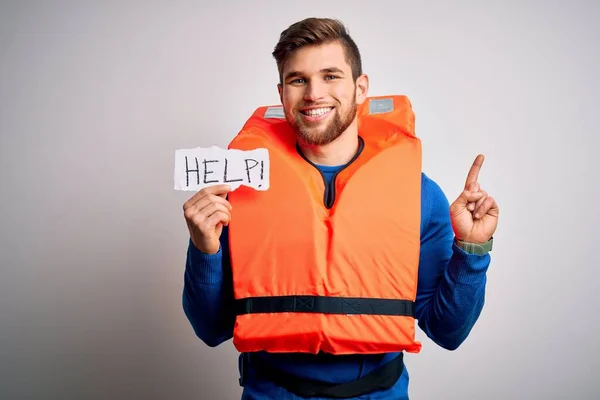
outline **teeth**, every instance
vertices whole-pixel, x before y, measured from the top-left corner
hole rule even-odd
[[[310,116],[319,116],[324,114],[331,110],[331,108],[320,108],[316,109],[306,110],[305,113],[306,114]]]

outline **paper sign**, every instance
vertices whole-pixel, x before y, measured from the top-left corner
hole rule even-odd
[[[175,190],[197,191],[205,187],[221,184],[229,184],[233,190],[245,185],[261,191],[268,190],[269,186],[269,155],[267,149],[262,148],[246,151],[234,149],[224,149],[213,146],[209,148],[179,149],[175,153]]]

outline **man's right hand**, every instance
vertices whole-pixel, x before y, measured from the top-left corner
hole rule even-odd
[[[232,208],[231,204],[226,200],[226,196],[231,190],[231,186],[222,184],[204,188],[191,197],[183,206],[184,214],[192,242],[197,249],[207,254],[213,254],[217,253],[220,247],[220,238],[223,227],[229,224],[231,217],[230,212]]]

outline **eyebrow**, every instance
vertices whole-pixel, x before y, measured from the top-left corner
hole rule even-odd
[[[340,69],[336,67],[328,67],[330,68],[325,68],[320,70],[321,73],[333,73],[344,74],[344,72]],[[285,80],[290,79],[290,78],[303,75],[302,72],[298,71],[291,71],[285,75]]]

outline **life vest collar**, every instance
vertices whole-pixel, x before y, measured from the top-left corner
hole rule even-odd
[[[353,157],[345,164],[338,169],[332,177],[331,182],[327,182],[327,181],[323,173],[316,164],[315,164],[304,155],[298,143],[296,145],[296,150],[301,157],[309,164],[315,168],[320,174],[323,179],[325,186],[325,190],[323,200],[324,204],[327,209],[331,209],[331,208],[335,202],[335,194],[336,196],[335,184],[337,176],[341,173],[349,166],[360,156],[363,151],[365,147],[365,143],[363,138],[359,134],[358,139],[359,144],[357,150]]]

